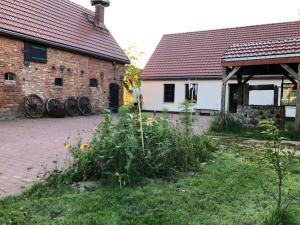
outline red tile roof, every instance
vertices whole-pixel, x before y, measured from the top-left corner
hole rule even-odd
[[[237,44],[234,44],[229,47],[225,53],[222,58],[223,61],[229,61],[248,60],[262,58],[271,58],[300,56],[300,37],[295,37],[293,38],[289,38],[272,40],[268,41],[253,42]]]
[[[68,0],[1,0],[0,9],[0,33],[15,36],[19,38],[44,42],[50,45],[62,47],[71,50],[76,51],[96,57],[128,64],[129,60],[109,31],[101,30],[87,19],[95,17],[93,12]]]
[[[183,33],[164,35],[146,66],[142,74],[142,80],[153,79],[185,79],[189,77],[208,79],[220,78],[222,74],[222,70],[221,61],[222,57],[228,48],[234,44],[266,41],[274,39],[300,37],[300,21],[290,22],[252,26],[233,28],[212,30],[195,32]]]

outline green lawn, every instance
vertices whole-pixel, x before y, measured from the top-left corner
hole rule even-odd
[[[272,199],[261,190],[260,182],[271,185],[273,175],[269,169],[259,167],[261,156],[258,152],[248,150],[241,146],[232,146],[220,155],[202,167],[197,175],[188,177],[183,175],[179,175],[169,181],[155,180],[148,180],[142,185],[120,189],[106,185],[102,185],[88,192],[78,193],[68,186],[53,187],[49,186],[37,186],[29,192],[17,198],[11,198],[0,201],[0,224],[63,224],[82,225],[87,224],[94,225],[99,224],[112,225],[116,224],[125,225],[140,225],[144,224],[153,225],[194,225],[198,224],[209,225],[253,225],[260,224],[264,217],[269,213],[273,203]],[[300,225],[300,219],[300,173],[299,162],[292,167],[288,177],[288,184],[297,195],[290,209],[290,220],[287,224]]]
[[[242,124],[235,122],[231,122],[231,123],[228,127],[221,129],[220,129],[215,125],[212,130],[211,128],[208,132],[208,134],[213,135],[222,136],[226,136],[241,137],[259,139],[263,140],[267,138],[265,136],[261,134],[261,129],[248,126],[243,126]],[[300,141],[300,132],[297,132],[295,128],[294,121],[287,120],[285,123],[285,129],[281,132],[281,136],[287,139],[287,140],[296,141]]]

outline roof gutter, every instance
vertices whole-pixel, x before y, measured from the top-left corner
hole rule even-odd
[[[26,41],[34,42],[37,43],[51,47],[57,48],[70,51],[75,53],[79,53],[96,58],[102,59],[108,61],[113,61],[122,64],[130,64],[130,61],[117,58],[117,57],[108,56],[104,54],[100,54],[92,51],[90,51],[75,47],[59,43],[50,41],[43,39],[24,34],[0,28],[0,34],[2,34],[6,36],[10,36],[19,39]]]

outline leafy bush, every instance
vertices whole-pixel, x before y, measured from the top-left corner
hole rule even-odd
[[[300,134],[297,130],[295,125],[295,121],[294,120],[290,121],[287,120],[285,123],[285,129],[282,133],[283,136],[291,140],[295,140],[299,141],[300,139]]]
[[[237,121],[234,120],[230,114],[227,114],[225,118],[226,118],[225,123],[224,121],[220,114],[216,114],[212,120],[210,124],[209,132],[212,134],[233,135],[241,137],[254,138],[261,139],[265,140],[267,137],[266,135],[261,133],[261,128],[258,128],[249,126],[242,124]],[[280,130],[280,135],[290,140],[296,141],[300,141],[300,134],[296,129],[294,122],[287,119],[285,122],[285,129],[281,131]]]
[[[177,171],[192,170],[198,168],[199,163],[208,160],[210,153],[216,149],[216,143],[207,137],[191,133],[187,136],[184,129],[171,126],[166,113],[158,117],[151,118],[146,115],[142,116],[143,131],[145,148],[144,152],[142,149],[139,114],[135,113],[129,113],[126,108],[121,108],[118,121],[115,125],[112,121],[111,114],[107,111],[104,117],[104,121],[93,130],[93,137],[89,143],[84,143],[83,139],[79,139],[75,145],[66,145],[72,154],[74,159],[74,164],[70,171],[68,171],[72,181],[91,180],[96,180],[102,177],[108,178],[113,177],[117,179],[120,185],[126,185],[138,178],[142,177],[155,178],[161,178],[172,175]]]
[[[244,128],[243,124],[240,123],[232,118],[232,116],[228,114],[227,113],[224,120],[224,116],[223,118],[221,114],[216,114],[212,120],[210,124],[209,130],[215,132],[219,132],[226,131],[231,132],[240,131],[244,129]]]

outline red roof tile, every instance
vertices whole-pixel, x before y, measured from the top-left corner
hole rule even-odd
[[[124,63],[128,63],[129,61],[127,57],[109,31],[101,30],[99,28],[95,27],[93,23],[88,21],[88,17],[93,18],[95,13],[68,0],[25,0],[2,0],[0,6],[0,33],[12,35],[22,38],[46,41],[54,45],[58,45],[97,57],[113,60]]]
[[[195,32],[183,33],[164,35],[142,73],[142,79],[175,79],[192,77],[201,78],[220,78],[222,74],[222,70],[221,61],[222,57],[228,48],[234,44],[242,43],[257,42],[295,37],[300,37],[300,21],[290,22],[271,24],[252,26],[233,28],[212,30]],[[274,51],[281,51],[276,44]]]
[[[265,58],[292,57],[300,55],[300,37],[296,37],[292,38],[278,39],[275,40],[255,42],[236,44],[231,45],[225,53],[222,58],[223,61],[229,61],[248,60],[261,58]]]

